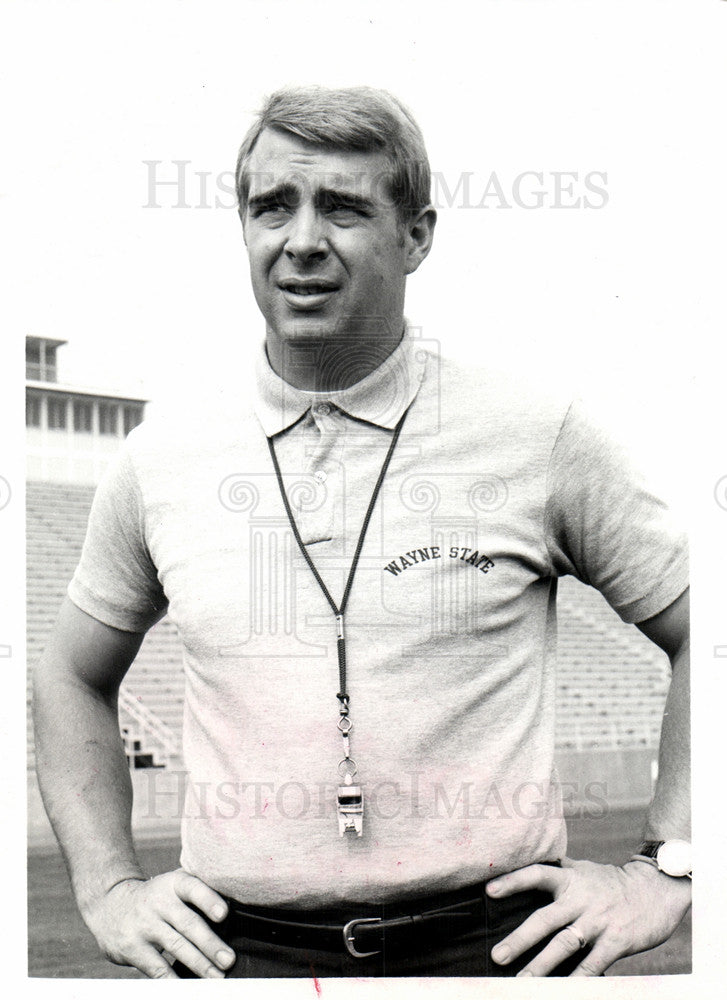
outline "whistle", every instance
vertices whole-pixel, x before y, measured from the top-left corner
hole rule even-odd
[[[357,837],[362,837],[363,807],[363,798],[361,786],[350,784],[338,786],[338,811],[339,835],[343,837],[346,832],[355,833]]]

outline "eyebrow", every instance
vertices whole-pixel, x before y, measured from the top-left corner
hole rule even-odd
[[[372,211],[375,207],[374,202],[370,199],[348,190],[328,187],[323,187],[316,190],[315,195],[315,202],[318,207],[323,206],[332,201],[341,202],[347,206]],[[295,185],[288,183],[282,183],[266,191],[247,198],[247,204],[249,209],[266,206],[272,204],[288,204],[297,202],[299,190]]]
[[[280,184],[270,189],[253,196],[248,196],[247,203],[249,208],[275,203],[279,203],[288,202],[294,200],[296,192],[295,187],[290,184]]]

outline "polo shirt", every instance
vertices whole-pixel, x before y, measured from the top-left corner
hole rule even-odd
[[[68,591],[75,604],[101,622],[123,630],[144,631],[166,612],[178,629],[184,649],[185,697],[183,748],[189,779],[182,829],[182,866],[219,891],[247,904],[308,907],[457,888],[531,863],[563,857],[567,837],[554,755],[557,578],[567,572],[598,588],[625,622],[643,622],[668,606],[687,586],[687,544],[662,502],[650,492],[622,452],[577,404],[505,374],[468,368],[440,356],[408,334],[383,366],[341,393],[309,393],[294,389],[277,377],[259,352],[256,399],[239,399],[228,413],[190,414],[186,424],[150,419],[132,432],[96,494],[81,560]],[[271,461],[267,437],[272,437],[301,537],[336,601],[340,599],[369,498],[397,422],[406,410],[403,428],[369,524],[345,619],[352,730],[350,741],[364,798],[363,836],[339,836],[335,805],[342,745],[338,728],[338,665],[334,616],[294,540]]]

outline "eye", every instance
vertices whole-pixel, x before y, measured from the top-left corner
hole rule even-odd
[[[359,218],[364,218],[368,217],[368,213],[359,205],[343,201],[332,201],[326,206],[325,211],[328,216],[333,217],[334,221],[354,221]]]
[[[275,219],[290,211],[289,207],[281,202],[271,202],[258,205],[252,210],[252,218],[256,218],[266,217],[270,219]]]

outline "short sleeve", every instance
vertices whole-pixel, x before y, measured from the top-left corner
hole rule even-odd
[[[686,536],[665,503],[652,491],[623,448],[576,402],[569,408],[553,448],[549,465],[545,519],[546,541],[557,575],[571,574],[598,589],[625,622],[634,623],[644,621],[668,607],[688,586],[688,545]]]
[[[102,623],[128,632],[145,632],[164,615],[167,603],[144,537],[144,514],[141,493],[129,451],[128,440],[114,460],[97,489],[92,506],[80,561],[68,589],[68,595],[76,606]]]

